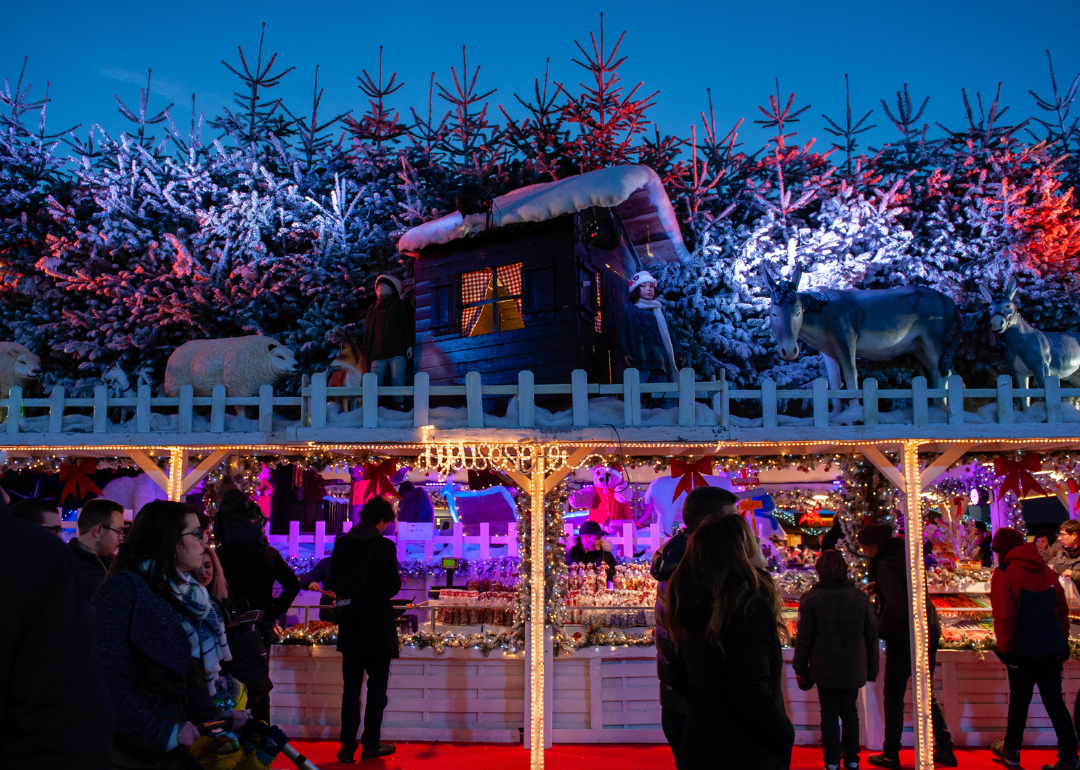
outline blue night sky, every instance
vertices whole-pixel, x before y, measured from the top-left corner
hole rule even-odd
[[[924,120],[958,128],[964,124],[960,88],[991,98],[999,80],[1009,118],[1033,115],[1034,101],[1028,90],[1050,96],[1046,48],[1051,50],[1060,88],[1064,91],[1080,69],[1080,48],[1074,40],[1080,25],[1080,4],[1076,0],[1012,3],[989,0],[912,0],[902,5],[859,2],[633,2],[602,4],[582,0],[528,4],[505,2],[316,3],[234,0],[216,3],[57,2],[8,4],[0,72],[14,87],[24,55],[30,56],[27,77],[39,99],[51,81],[50,129],[98,123],[114,135],[126,125],[112,100],[115,93],[135,108],[149,67],[153,69],[152,111],[175,101],[174,120],[186,127],[192,92],[208,118],[227,102],[238,83],[220,62],[238,63],[237,45],[254,60],[261,22],[267,22],[266,48],[284,65],[297,67],[275,91],[297,115],[309,115],[314,67],[320,65],[324,119],[349,109],[363,110],[355,76],[378,68],[378,46],[384,45],[386,71],[397,71],[406,84],[393,105],[407,115],[408,106],[426,109],[429,74],[449,85],[451,65],[461,71],[461,45],[467,46],[469,65],[481,64],[479,87],[498,90],[490,99],[493,118],[500,103],[520,116],[513,94],[528,95],[550,56],[553,80],[579,83],[575,39],[587,44],[603,10],[609,46],[625,28],[623,76],[629,85],[644,80],[643,92],[661,91],[651,115],[663,131],[687,137],[711,87],[719,126],[725,131],[740,117],[746,119],[741,135],[750,150],[760,145],[762,130],[751,124],[779,78],[782,94],[797,92],[796,106],[812,105],[795,128],[828,146],[821,113],[842,121],[845,72],[851,76],[853,109],[857,117],[870,108],[878,128],[867,136],[872,146],[895,137],[878,103],[908,83],[914,98],[931,97]]]

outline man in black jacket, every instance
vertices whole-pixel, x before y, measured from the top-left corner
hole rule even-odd
[[[384,757],[394,753],[396,746],[380,742],[382,716],[387,703],[387,690],[391,661],[400,655],[392,598],[402,589],[395,545],[381,534],[394,519],[394,512],[390,503],[382,497],[375,497],[366,502],[360,513],[360,522],[345,535],[337,538],[331,558],[330,588],[337,594],[336,609],[339,625],[337,650],[342,653],[343,689],[339,761],[351,764],[357,747],[357,734],[360,723],[360,696],[365,673],[368,678],[363,734],[360,741],[363,759]]]
[[[0,502],[0,562],[16,579],[9,581],[5,595],[5,631],[0,636],[0,768],[33,768],[37,770],[109,770],[112,766],[112,735],[114,714],[103,676],[90,610],[72,555],[65,545],[39,525],[14,519],[8,506]]]
[[[123,506],[113,501],[97,498],[87,502],[81,510],[78,519],[78,536],[68,543],[76,561],[87,599],[91,599],[106,577],[108,567],[123,537]]]
[[[872,588],[878,600],[878,636],[885,641],[886,651],[883,691],[885,728],[882,754],[869,757],[868,762],[873,765],[897,770],[901,767],[899,757],[904,719],[904,700],[911,674],[911,657],[905,540],[892,537],[891,527],[884,525],[868,525],[859,532],[858,542],[875,566]],[[953,749],[953,741],[940,706],[931,693],[935,763],[950,767],[958,765]],[[926,607],[929,641],[929,664],[931,675],[935,668],[940,630],[937,614],[932,602],[926,601]]]
[[[214,527],[221,544],[216,549],[234,603],[240,611],[259,610],[265,614],[253,629],[247,626],[228,637],[233,659],[229,666],[229,673],[245,684],[249,692],[250,709],[254,718],[270,722],[270,704],[269,647],[276,620],[287,612],[300,590],[300,582],[278,551],[267,544],[264,529],[265,520],[260,509],[240,489],[225,483]],[[272,593],[275,582],[281,585],[281,593],[276,599]]]
[[[687,709],[686,699],[680,691],[685,692],[685,673],[674,663],[677,659],[673,641],[665,624],[666,582],[674,572],[686,550],[688,538],[698,526],[710,517],[738,513],[738,498],[728,490],[705,485],[691,491],[684,502],[682,514],[686,528],[677,533],[654,553],[651,576],[660,582],[657,589],[655,609],[655,642],[657,653],[657,675],[660,682],[660,697],[662,729],[674,755],[677,769],[680,761],[679,752]]]

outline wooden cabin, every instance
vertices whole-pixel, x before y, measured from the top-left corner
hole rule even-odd
[[[538,382],[567,382],[573,369],[586,369],[591,382],[621,382],[622,370],[618,349],[618,331],[623,307],[628,300],[629,277],[650,262],[675,260],[686,254],[671,204],[656,173],[644,166],[622,166],[522,188],[495,199],[490,230],[483,214],[464,216],[456,212],[407,231],[398,242],[399,251],[415,257],[416,370],[429,373],[432,384],[460,384],[468,371],[479,371],[487,384],[516,383],[519,370],[530,369]]]

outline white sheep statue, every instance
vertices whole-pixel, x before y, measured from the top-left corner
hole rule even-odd
[[[144,472],[136,476],[125,476],[116,478],[106,484],[102,489],[102,498],[121,504],[126,510],[130,510],[136,513],[145,505],[156,500],[167,500],[167,493]]]
[[[171,398],[178,397],[181,386],[192,385],[196,396],[204,397],[211,396],[214,385],[225,385],[227,395],[233,397],[256,397],[263,384],[273,384],[298,370],[293,351],[276,340],[265,336],[255,335],[242,337],[190,341],[177,348],[168,359],[165,376],[165,394]],[[237,414],[246,416],[246,407],[236,406]]]
[[[0,342],[0,398],[7,399],[10,395],[11,388],[15,386],[24,387],[31,383],[36,382],[41,373],[40,358],[22,344],[13,342]]]

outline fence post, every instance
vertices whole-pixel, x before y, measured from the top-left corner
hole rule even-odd
[[[377,374],[373,372],[366,372],[362,378],[362,423],[364,428],[376,428],[378,421],[378,385],[379,379]]]
[[[813,382],[812,386],[813,398],[813,422],[815,428],[829,427],[829,414],[828,383],[826,379],[822,378],[816,378]]]
[[[226,387],[222,384],[218,384],[213,387],[211,399],[211,423],[210,428],[211,432],[218,433],[224,432],[225,424],[226,396]]]
[[[914,426],[925,426],[929,424],[927,385],[927,380],[925,376],[920,375],[913,378],[912,383],[912,400],[913,420]]]
[[[270,384],[261,384],[259,394],[259,431],[265,433],[270,433],[273,429],[273,386]]]
[[[863,424],[866,426],[874,426],[878,425],[879,416],[878,405],[878,384],[876,378],[865,378],[863,384]]]
[[[136,421],[136,433],[149,433],[151,422],[150,418],[152,409],[151,404],[152,393],[150,385],[139,385],[137,392]]]
[[[310,395],[310,415],[312,428],[325,428],[327,423],[327,380],[325,372],[317,372],[311,376]]]
[[[964,405],[963,393],[964,385],[961,375],[952,375],[948,378],[947,385],[949,419],[947,424],[954,425],[962,425],[964,422]]]
[[[414,375],[413,388],[414,392],[413,405],[414,428],[421,428],[430,424],[430,375],[426,372],[419,372]]]
[[[721,377],[721,389],[719,393],[720,401],[719,405],[720,425],[727,426],[730,424],[730,387],[726,377],[726,372],[722,370]]]
[[[1014,421],[1014,412],[1012,379],[1010,375],[1002,374],[997,377],[997,401],[998,423],[1004,425],[1012,425]]]
[[[452,555],[456,558],[463,558],[464,548],[464,536],[463,525],[459,522],[455,522],[452,531]]]
[[[481,522],[479,526],[479,537],[480,559],[486,559],[490,558],[490,545],[491,541],[490,528],[490,522]]]
[[[311,377],[307,374],[303,374],[301,378],[300,405],[300,427],[310,427],[311,423]]]
[[[61,386],[54,386],[50,395],[50,407],[49,434],[58,434],[62,432],[63,428],[63,413],[65,398],[65,389]]]
[[[193,429],[193,405],[194,391],[192,385],[182,385],[178,394],[178,432],[183,433],[190,433]]]
[[[694,369],[688,367],[680,370],[679,375],[679,401],[678,424],[682,426],[693,426],[696,421],[696,375]]]
[[[300,541],[300,521],[289,521],[288,549],[289,555],[294,558],[298,557]]]
[[[104,385],[97,385],[94,389],[93,430],[95,434],[106,433],[108,424],[107,410],[108,388]]]
[[[623,555],[627,558],[633,558],[635,551],[635,531],[636,527],[633,522],[623,522]]]
[[[7,434],[18,434],[23,411],[23,390],[21,386],[12,386],[9,391],[8,405],[8,409],[6,421]]]
[[[507,555],[513,557],[519,555],[517,532],[517,522],[512,522],[508,524],[508,548]]]
[[[589,423],[588,400],[588,388],[587,371],[580,369],[574,369],[571,376],[573,423],[574,427],[587,427]]]
[[[640,373],[637,368],[626,368],[624,372],[624,421],[626,426],[632,426],[641,424],[641,406]]]
[[[660,525],[657,521],[649,525],[649,552],[655,554],[659,549],[662,544],[662,536],[660,530]]]
[[[465,381],[467,417],[468,428],[480,428],[484,427],[482,384],[482,378],[480,373],[476,371],[471,371],[466,374]]]
[[[314,544],[314,555],[316,562],[324,557],[326,542],[326,521],[315,521]]]
[[[775,381],[770,378],[764,378],[761,383],[761,390],[762,428],[776,428],[777,409],[776,388]]]
[[[535,427],[535,384],[534,375],[530,370],[519,371],[518,380],[518,407],[519,427]]]
[[[1060,387],[1060,379],[1056,376],[1050,376],[1045,379],[1044,386],[1044,396],[1046,407],[1047,419],[1047,423],[1060,423],[1062,419]]]

